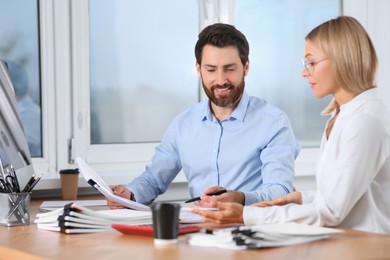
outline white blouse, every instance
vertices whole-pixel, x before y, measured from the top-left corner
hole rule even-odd
[[[243,213],[244,223],[248,225],[257,224],[291,222],[310,224],[315,225],[356,229],[366,231],[385,233],[390,233],[390,115],[381,100],[377,98],[377,89],[371,89],[363,92],[347,103],[341,106],[339,114],[328,141],[324,133],[321,145],[317,171],[316,175],[317,191],[306,191],[302,192],[303,205],[293,204],[261,208],[261,207],[246,206]]]

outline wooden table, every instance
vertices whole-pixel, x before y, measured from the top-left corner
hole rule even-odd
[[[153,238],[147,237],[123,235],[117,231],[89,234],[77,234],[69,235],[38,229],[34,223],[27,226],[7,227],[0,226],[0,259],[66,259],[70,260],[81,259],[95,260],[100,259],[183,259],[187,260],[194,259],[267,259],[384,259],[390,259],[390,235],[384,235],[348,230],[342,234],[332,235],[330,239],[292,246],[268,249],[233,251],[225,249],[198,247],[187,245],[185,236],[179,237],[179,244],[163,247],[154,247]],[[33,201],[31,207],[31,223],[34,219],[41,201]]]

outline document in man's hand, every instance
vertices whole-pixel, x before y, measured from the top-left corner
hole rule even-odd
[[[151,212],[150,207],[113,194],[112,190],[96,172],[81,158],[79,157],[75,159],[79,166],[79,170],[83,176],[86,181],[105,196],[111,200],[124,206],[134,210]],[[192,211],[186,205],[185,207],[181,207],[180,220],[181,223],[198,223],[203,222],[203,219],[198,215],[189,211]],[[212,210],[214,209],[206,208],[203,210]]]
[[[251,249],[286,246],[315,241],[329,238],[330,234],[344,232],[336,229],[292,223],[286,223],[284,224],[258,225],[256,226],[242,226],[235,228],[229,228],[217,230],[207,231],[204,233],[198,233],[193,235],[189,235],[188,241],[190,245],[209,247],[214,247],[239,250],[244,249]]]
[[[76,161],[79,167],[79,169],[85,180],[92,186],[100,192],[109,199],[126,207],[137,210],[144,211],[150,211],[150,207],[143,204],[132,201],[132,200],[121,197],[114,194],[111,189],[97,173],[81,158],[77,156]]]

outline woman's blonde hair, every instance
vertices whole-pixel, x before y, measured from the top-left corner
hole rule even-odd
[[[375,80],[378,64],[376,53],[371,40],[369,36],[363,27],[355,18],[347,16],[339,16],[338,18],[330,20],[313,29],[304,39],[309,40],[314,45],[322,50],[331,62],[337,84],[347,91],[356,95],[368,89],[375,87]],[[329,105],[322,112],[322,114],[330,114],[334,109],[338,108],[337,102],[333,99]]]

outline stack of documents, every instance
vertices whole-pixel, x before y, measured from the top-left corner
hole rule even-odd
[[[76,203],[71,203],[59,209],[50,212],[42,213],[38,213],[34,222],[37,224],[38,228],[54,231],[57,231],[68,234],[75,233],[86,233],[110,231],[114,229],[110,225],[114,224],[137,225],[152,224],[152,216],[150,211],[140,211],[125,209],[95,211],[82,206],[78,206]]]
[[[114,230],[111,224],[136,225],[141,225],[152,224],[152,215],[151,211],[143,211],[128,209],[102,210],[98,211],[93,210],[75,203],[71,203],[61,208],[56,209],[52,211],[43,213],[38,213],[34,222],[37,224],[38,228],[54,231],[57,231],[68,234],[75,233],[86,233],[110,231]],[[199,215],[190,212],[191,208],[181,208],[180,215],[180,223],[196,223],[203,222]]]
[[[336,229],[292,223],[287,223],[283,224],[262,225],[254,226],[243,226],[236,228],[231,228],[208,231],[191,235],[187,238],[190,245],[198,246],[223,248],[239,250],[242,249],[251,249],[286,246],[309,242],[329,238],[329,234],[344,232]]]

